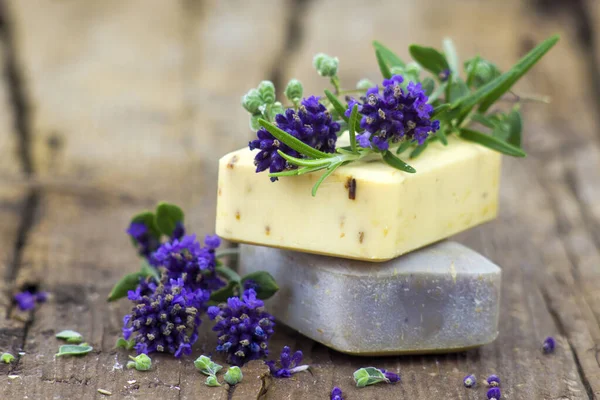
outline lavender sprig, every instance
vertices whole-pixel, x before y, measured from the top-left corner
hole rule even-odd
[[[276,366],[276,361],[266,361],[265,364],[269,366],[271,376],[278,378],[289,378],[294,374],[309,369],[309,365],[299,365],[302,361],[303,355],[302,351],[299,350],[292,354],[290,347],[286,346],[282,350],[280,357],[280,367]]]

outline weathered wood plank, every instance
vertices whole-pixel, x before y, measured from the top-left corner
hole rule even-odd
[[[154,357],[154,370],[144,374],[121,369],[127,360],[125,352],[113,349],[128,304],[109,305],[104,301],[109,290],[123,273],[138,269],[138,261],[123,231],[133,214],[161,199],[176,202],[188,211],[185,225],[201,234],[213,232],[217,162],[220,155],[246,141],[247,123],[238,102],[242,91],[253,86],[267,74],[282,44],[286,4],[273,1],[266,4],[225,4],[221,2],[106,2],[90,4],[36,1],[34,5],[9,1],[16,49],[33,109],[32,122],[33,158],[40,195],[33,226],[28,236],[17,281],[43,282],[53,297],[37,314],[26,336],[26,353],[15,372],[21,376],[2,389],[6,398],[26,395],[30,398],[92,398],[99,387],[123,398],[145,397],[227,399],[227,388],[208,388],[189,360],[176,360],[171,357]],[[77,330],[96,348],[92,354],[81,358],[53,358],[60,344],[53,336],[57,331],[68,328]],[[204,333],[194,354],[213,352],[215,338]],[[257,376],[239,389],[258,395],[261,380]],[[254,33],[275,38],[264,43],[255,40]],[[216,54],[235,54],[235,64]],[[269,54],[256,62],[255,56],[259,50]],[[258,375],[264,373],[264,367],[256,369]]]

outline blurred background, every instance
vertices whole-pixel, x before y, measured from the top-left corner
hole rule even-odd
[[[10,315],[10,293],[27,285],[40,286],[54,295],[54,301],[32,321],[5,320],[0,342],[4,347],[24,345],[50,357],[56,349],[42,346],[48,329],[71,326],[76,315],[78,330],[102,350],[112,349],[125,310],[106,305],[104,298],[122,272],[137,270],[138,260],[124,232],[132,215],[163,200],[180,204],[186,212],[186,226],[200,235],[214,232],[217,160],[230,151],[246,146],[251,136],[247,114],[240,105],[240,97],[264,79],[273,80],[280,94],[291,77],[303,81],[306,94],[321,94],[329,83],[312,69],[312,56],[319,51],[339,57],[342,87],[351,90],[359,79],[381,80],[371,43],[377,39],[409,61],[408,46],[413,43],[440,47],[443,37],[452,37],[463,60],[479,54],[506,70],[537,43],[557,32],[562,40],[516,86],[515,93],[549,96],[552,104],[525,103],[524,149],[530,154],[526,159],[504,159],[499,220],[460,235],[458,239],[504,267],[503,307],[505,311],[498,342],[469,357],[470,362],[496,362],[526,385],[512,388],[513,398],[579,398],[577,393],[591,393],[600,380],[587,380],[584,375],[599,376],[592,349],[600,344],[600,191],[600,3],[595,0],[253,0],[100,0],[1,0],[0,5],[0,64],[4,72],[0,85],[0,248],[2,274],[0,311]],[[511,353],[516,348],[535,348],[544,332],[559,332],[568,350],[545,370],[525,353]],[[432,398],[447,387],[442,374],[418,389],[419,397]],[[23,358],[21,368],[54,377],[62,373]],[[432,358],[424,358],[419,363],[405,365],[407,375],[434,364]],[[464,358],[457,358],[448,367],[437,365],[435,371],[451,373]],[[297,339],[309,356],[324,350]],[[92,367],[84,371],[69,371],[97,378]],[[35,391],[38,380],[22,381]],[[331,366],[342,358],[320,359]],[[112,363],[109,355],[99,359]],[[177,378],[166,374],[163,381]]]

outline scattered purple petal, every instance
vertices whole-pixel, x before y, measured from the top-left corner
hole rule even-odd
[[[471,374],[464,377],[463,382],[465,387],[470,388],[476,385],[476,377],[473,375]]]
[[[341,389],[338,387],[334,387],[331,393],[330,400],[344,400],[343,394]]]
[[[400,377],[398,374],[391,372],[387,371],[384,369],[380,369],[380,370],[384,375],[389,382],[390,383],[394,383],[399,382],[401,378]]]
[[[487,398],[490,400],[500,400],[501,398],[501,392],[499,388],[497,387],[491,387],[487,392]]]
[[[552,337],[548,337],[544,340],[543,344],[542,349],[543,347],[543,352],[547,354],[552,353],[554,352],[556,345],[555,339]]]
[[[487,385],[492,387],[496,387],[500,386],[500,378],[496,375],[492,374],[486,378],[486,383]]]
[[[23,311],[31,310],[35,308],[35,303],[43,303],[47,301],[48,296],[47,292],[38,292],[25,291],[18,293],[14,296],[14,300],[15,300],[19,308]]]
[[[276,367],[276,361],[267,361],[265,362],[269,367],[272,376],[278,378],[289,378],[295,373],[307,370],[310,366],[306,365],[299,365],[302,361],[303,355],[302,351],[298,350],[293,354],[291,354],[291,349],[286,345],[282,350],[280,357],[280,367]]]

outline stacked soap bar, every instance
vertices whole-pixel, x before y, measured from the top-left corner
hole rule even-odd
[[[410,163],[418,172],[411,174],[396,170],[375,159],[352,163],[338,169],[320,187],[316,197],[311,197],[311,189],[322,172],[292,177],[284,177],[274,184],[264,173],[256,174],[253,162],[255,154],[246,148],[226,155],[220,161],[216,223],[216,234],[233,241],[369,261],[385,261],[495,218],[497,211],[500,165],[500,154],[478,145],[451,137],[448,147],[438,144],[430,145],[427,151]]]
[[[337,169],[320,187],[316,197],[311,197],[311,189],[321,173],[282,178],[273,184],[265,173],[255,174],[254,152],[244,149],[228,154],[220,160],[216,228],[217,235],[232,241],[255,245],[242,247],[240,267],[244,273],[266,269],[277,279],[280,289],[269,305],[274,316],[294,329],[330,347],[352,354],[396,354],[459,350],[488,343],[496,337],[498,321],[500,269],[480,255],[456,243],[445,242],[429,245],[496,217],[501,159],[499,154],[483,147],[457,138],[450,138],[448,147],[433,143],[419,158],[410,161],[418,173],[410,174],[389,167],[376,158],[353,163]]]

